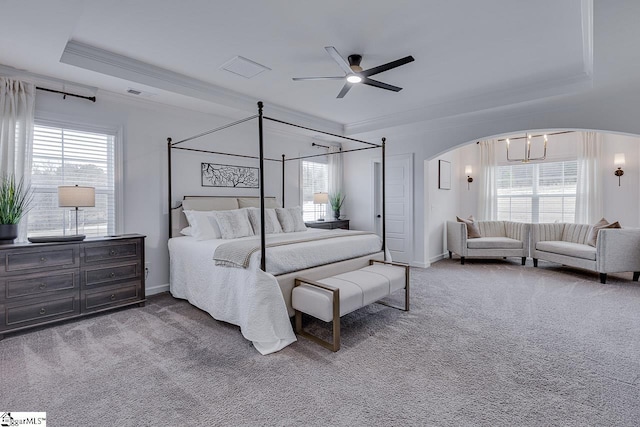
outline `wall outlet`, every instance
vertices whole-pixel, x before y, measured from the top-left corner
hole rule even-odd
[[[145,280],[149,277],[151,264],[150,262],[146,262],[145,264],[145,268],[144,272],[145,276]]]

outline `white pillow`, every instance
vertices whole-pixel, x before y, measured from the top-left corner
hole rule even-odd
[[[239,210],[221,211],[216,212],[215,216],[222,235],[222,239],[230,239],[254,235],[251,224],[249,221],[248,214],[246,209],[237,209]]]
[[[300,207],[284,208],[276,208],[275,210],[282,229],[284,233],[299,231],[306,231],[307,229],[302,216],[302,211]]]
[[[180,231],[180,234],[187,236],[192,236],[191,227],[189,226],[184,228]]]
[[[286,208],[290,213],[293,220],[294,226],[294,231],[306,231],[307,229],[303,218],[302,209],[300,206],[295,206],[297,207]]]
[[[215,217],[218,211],[206,211],[184,210],[185,215],[189,223],[191,231],[191,235],[198,240],[218,239],[221,238],[221,232]]]
[[[283,231],[277,216],[275,209],[265,209],[265,234],[282,233]],[[260,232],[260,209],[256,208],[247,208],[249,219],[253,229],[255,235],[258,235]]]

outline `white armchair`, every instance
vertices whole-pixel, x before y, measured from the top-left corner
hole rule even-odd
[[[447,248],[450,259],[454,253],[460,256],[463,265],[466,257],[520,257],[522,265],[525,265],[529,250],[529,224],[507,221],[476,221],[481,237],[469,239],[467,235],[467,228],[465,223],[451,221],[447,221]]]

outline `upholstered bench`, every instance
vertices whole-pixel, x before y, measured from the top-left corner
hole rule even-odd
[[[340,349],[340,317],[374,302],[382,304],[405,311],[409,311],[409,265],[374,260],[370,260],[370,265],[361,269],[340,274],[315,281],[299,277],[295,279],[295,284],[292,293],[292,306],[295,311],[295,329],[298,334],[315,342],[335,352]],[[333,322],[333,339],[331,343],[309,333],[302,328],[302,313],[308,314],[325,322]],[[405,308],[395,307],[379,300],[401,289],[405,289]]]

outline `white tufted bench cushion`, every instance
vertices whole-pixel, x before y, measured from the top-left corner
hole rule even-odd
[[[338,350],[340,346],[340,317],[381,299],[398,290],[405,289],[405,311],[409,310],[409,269],[406,265],[372,260],[370,265],[361,269],[314,281],[296,277],[294,288],[292,292],[292,303],[296,316],[296,332],[334,351]],[[333,322],[333,342],[329,343],[310,334],[302,329],[301,320],[301,312],[327,322]]]

